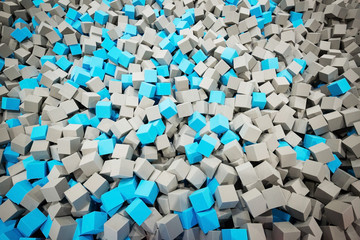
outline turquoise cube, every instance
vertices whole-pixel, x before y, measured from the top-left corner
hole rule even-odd
[[[278,58],[276,57],[274,58],[272,58],[266,59],[262,61],[261,60],[261,64],[262,70],[274,69],[278,69],[279,67]]]
[[[25,168],[26,169],[27,177],[28,180],[36,179],[40,179],[45,178],[48,172],[47,167],[47,162],[45,161],[38,161],[37,160],[29,162]]]
[[[226,144],[232,142],[234,140],[239,141],[240,139],[240,138],[237,134],[230,130],[227,130],[223,135],[220,140],[221,143],[225,145]]]
[[[21,43],[23,41],[28,38],[27,34],[22,29],[16,28],[10,35],[17,41]]]
[[[2,106],[1,104],[2,109],[7,110],[19,111],[20,101],[20,99],[14,98],[2,97]]]
[[[351,89],[351,88],[348,82],[345,78],[343,78],[332,83],[327,86],[327,87],[330,92],[332,96],[339,96],[345,93]]]
[[[263,109],[264,109],[265,106],[267,101],[266,100],[266,95],[265,93],[257,92],[253,92],[252,97],[252,108],[260,107],[258,108]]]
[[[104,231],[104,225],[107,220],[107,214],[103,212],[95,211],[92,212],[87,214],[83,216],[82,226],[81,229],[81,233],[82,235],[91,234],[97,234]]]
[[[189,199],[193,207],[195,212],[201,212],[210,209],[214,203],[214,199],[208,187],[207,187],[200,189],[193,192],[189,197]]]
[[[217,216],[216,211],[214,208],[210,208],[212,209],[205,211],[196,213],[196,216],[199,226],[204,233],[206,234],[210,231],[214,230],[220,227],[220,224]]]
[[[238,54],[235,49],[227,47],[226,47],[222,53],[221,55],[221,59],[222,59],[228,64],[232,66],[233,64],[233,59],[239,56],[238,55]]]
[[[17,228],[25,237],[29,237],[38,230],[39,230],[41,226],[47,219],[45,215],[37,208],[36,208],[30,212],[20,219],[19,224],[18,222]]]
[[[150,123],[142,125],[141,125],[139,129],[137,131],[136,135],[139,139],[142,144],[149,144],[154,142],[157,136],[157,129]]]
[[[196,142],[186,145],[185,146],[185,152],[188,160],[190,164],[194,164],[201,161],[203,157],[202,154],[201,154],[197,151],[198,147],[198,143]]]
[[[330,162],[326,163],[330,171],[333,173],[339,168],[342,164],[341,160],[334,154],[333,155],[335,159],[336,160],[334,160]]]
[[[47,133],[48,129],[48,125],[44,125],[42,126],[37,126],[32,129],[31,135],[31,139],[34,140],[45,140],[46,138]]]
[[[286,69],[282,70],[281,72],[277,73],[277,77],[284,77],[289,81],[287,82],[292,83],[293,79],[293,78],[290,72]]]
[[[157,74],[164,77],[168,77],[170,76],[169,71],[169,67],[166,65],[159,65],[161,66],[157,66],[156,69],[157,70]]]
[[[154,203],[159,192],[159,189],[157,185],[154,181],[141,180],[135,192],[135,197],[137,197],[143,200],[145,203],[150,204],[154,204]]]
[[[248,239],[247,230],[245,229],[222,229],[222,237],[223,239],[232,240],[239,240],[237,239],[246,240]]]
[[[130,63],[134,63],[135,59],[135,56],[130,53],[126,51],[121,51],[121,53],[118,59],[118,63],[123,66],[123,67],[128,68],[128,67]]]
[[[160,96],[164,96],[172,94],[171,93],[171,83],[169,82],[165,82],[163,83],[156,83],[156,95]]]
[[[152,212],[151,211],[147,206],[140,198],[136,198],[135,200],[131,202],[131,203],[125,210],[130,216],[139,226],[149,217]]]
[[[73,64],[73,63],[69,61],[66,57],[64,57],[64,56],[60,58],[56,63],[56,65],[62,69],[62,70],[67,71],[68,71]]]
[[[132,79],[132,75],[130,74],[122,74],[121,78],[122,86],[124,90],[129,86],[132,86],[133,84]]]
[[[161,115],[168,119],[172,117],[177,114],[177,109],[175,103],[169,98],[167,98],[158,104]]]
[[[201,140],[198,146],[197,151],[198,152],[207,157],[209,157],[214,149],[216,145],[217,141],[217,140],[213,138],[208,135],[204,135]]]
[[[303,146],[308,149],[309,148],[317,144],[322,143],[326,143],[326,139],[322,137],[314,135],[306,134],[305,135],[303,142]]]
[[[165,124],[164,123],[161,119],[159,119],[149,122],[149,124],[152,124],[155,128],[157,132],[158,137],[159,136],[163,134],[166,128]]]
[[[210,119],[210,127],[211,131],[216,133],[219,134],[226,132],[228,129],[229,131],[229,123],[228,119],[224,116],[220,114],[216,114],[213,118]]]
[[[125,200],[124,199],[121,193],[120,188],[117,187],[101,195],[101,203],[104,205],[102,205],[106,212],[109,212],[120,207],[121,207]]]
[[[154,98],[155,96],[156,90],[156,86],[152,84],[146,82],[142,82],[140,86],[139,93],[139,99],[142,99],[143,96],[150,98]]]
[[[100,156],[111,154],[112,154],[116,143],[115,140],[116,139],[111,138],[109,139],[99,140],[98,143],[98,152]]]
[[[144,72],[145,82],[150,83],[156,83],[157,81],[157,70],[151,69],[148,69],[144,70]]]
[[[127,16],[131,19],[135,19],[135,7],[132,5],[125,5],[123,9],[124,13],[125,11],[125,16]]]
[[[56,42],[53,49],[53,52],[59,55],[67,55],[69,52],[69,48],[66,44],[58,42]]]
[[[27,193],[31,190],[32,190],[32,186],[27,180],[23,180],[23,181],[18,182],[6,193],[6,197],[12,201],[13,202],[19,205],[22,200]]]
[[[201,49],[197,51],[192,57],[192,58],[195,62],[197,64],[202,61],[203,62],[208,58],[204,52]]]
[[[197,132],[199,132],[202,128],[206,126],[206,119],[200,112],[196,111],[188,118],[188,125]]]
[[[223,105],[225,104],[225,93],[222,91],[212,91],[210,92],[209,103],[215,103],[213,102]]]
[[[187,74],[191,74],[192,73],[195,66],[192,62],[191,63],[188,59],[184,58],[184,60],[183,58],[179,65],[179,69],[183,72]]]
[[[96,12],[95,10],[94,18],[95,22],[96,22],[102,25],[106,24],[109,18],[109,14],[101,10],[97,10]]]
[[[181,222],[184,229],[189,229],[196,225],[198,223],[196,217],[196,215],[194,211],[193,207],[191,207],[181,212],[175,211],[173,212],[179,216]]]
[[[296,153],[296,159],[298,160],[305,161],[309,159],[310,155],[310,151],[307,149],[299,146],[295,146],[293,149]]]
[[[122,197],[123,195],[124,200],[130,200],[134,198],[135,196],[135,192],[138,184],[136,178],[137,177],[134,177],[130,178],[122,179],[119,184],[118,187],[120,190]]]
[[[101,101],[97,102],[95,110],[96,110],[96,116],[99,118],[109,118],[111,117],[112,103],[109,101]]]
[[[262,10],[260,4],[256,4],[256,5],[251,7],[250,10],[250,15],[252,16],[261,17],[262,15]]]

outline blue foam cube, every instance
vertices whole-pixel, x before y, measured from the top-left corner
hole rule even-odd
[[[166,128],[165,124],[164,123],[161,119],[158,119],[150,122],[149,123],[153,125],[153,128],[154,126],[157,132],[158,137],[159,136],[163,134]]]
[[[109,14],[101,10],[97,10],[96,12],[95,10],[94,18],[95,22],[97,22],[102,25],[106,24],[106,22],[107,22],[109,18]]]
[[[198,223],[196,217],[196,215],[194,211],[193,207],[191,207],[181,212],[175,211],[173,212],[179,216],[181,222],[184,229],[189,229],[196,225]]]
[[[293,149],[295,150],[296,154],[296,159],[298,160],[305,161],[309,159],[310,155],[310,151],[307,149],[299,146],[295,146]]]
[[[250,15],[252,16],[261,17],[262,15],[262,10],[260,4],[256,4],[256,5],[251,7],[250,10]]]
[[[156,83],[156,95],[160,96],[169,95],[171,94],[171,83],[169,82],[164,82],[160,83]]]
[[[272,58],[266,59],[262,61],[261,60],[261,64],[262,70],[273,69],[278,69],[279,67],[278,58],[276,57],[274,58]]]
[[[200,112],[196,111],[188,118],[188,125],[197,132],[199,132],[202,128],[206,126],[206,119]]]
[[[98,151],[100,156],[106,155],[108,154],[112,154],[116,143],[114,138],[110,138],[112,139],[108,139],[100,140],[98,142]]]
[[[137,197],[141,199],[146,203],[150,204],[154,204],[154,203],[159,192],[159,189],[157,185],[154,181],[141,180],[135,192],[135,197]]]
[[[209,157],[214,149],[216,145],[217,141],[217,140],[213,138],[208,135],[204,135],[201,140],[198,146],[197,151],[203,155],[207,157]]]
[[[45,161],[38,161],[37,160],[29,162],[25,168],[26,169],[27,177],[28,180],[35,179],[40,179],[45,178],[48,172],[47,166],[47,162]]]
[[[201,161],[203,157],[202,154],[201,154],[197,151],[198,147],[198,143],[196,142],[193,143],[185,145],[185,152],[188,160],[190,164],[194,164]]]
[[[56,65],[62,69],[62,70],[67,71],[69,70],[73,63],[67,59],[67,58],[63,56],[63,57],[60,58],[56,63]]]
[[[69,48],[66,44],[58,42],[56,42],[55,46],[54,44],[53,52],[59,55],[67,55],[69,52]]]
[[[21,30],[23,29],[16,28],[10,35],[17,41],[21,43],[23,41],[28,38],[27,34],[23,31]]]
[[[266,94],[261,92],[253,92],[252,97],[252,108],[260,107],[258,108],[263,109],[264,109],[265,106],[267,101],[266,100]]]
[[[144,72],[145,82],[152,83],[156,83],[157,81],[157,70],[151,69],[148,69],[144,70]]]
[[[348,82],[345,78],[343,78],[341,79],[336,81],[329,84],[327,87],[330,92],[332,96],[338,96],[343,94],[350,90],[351,88]]]
[[[238,54],[235,49],[227,47],[226,47],[222,53],[221,55],[221,59],[222,59],[228,64],[232,66],[233,64],[233,59],[239,56],[238,55]]]
[[[191,74],[192,73],[195,66],[195,64],[194,64],[187,59],[186,58],[182,59],[182,60],[179,65],[179,69],[183,72],[187,74]]]
[[[19,230],[15,228],[13,229],[12,229],[8,231],[4,232],[0,232],[0,239],[3,240],[19,240],[23,237]]]
[[[106,212],[110,212],[112,210],[121,207],[125,200],[124,199],[121,193],[120,188],[117,187],[101,195],[101,201]]]
[[[195,62],[197,64],[202,61],[203,62],[208,58],[204,52],[201,49],[197,51],[192,57],[192,58]]]
[[[207,210],[211,208],[214,203],[214,199],[208,187],[206,187],[201,189],[200,189],[193,192],[189,197],[189,199],[193,207],[195,212],[199,212]]]
[[[157,74],[164,77],[168,77],[170,76],[169,71],[169,67],[166,65],[159,65],[161,66],[157,66],[156,69],[157,70]]]
[[[19,111],[20,101],[20,99],[14,98],[2,97],[2,106],[1,104],[2,109],[7,110]]]
[[[96,110],[96,116],[99,118],[110,118],[111,116],[112,105],[111,101],[101,101],[97,102],[95,110]]]
[[[22,200],[27,193],[33,188],[31,184],[26,180],[22,180],[24,181],[17,182],[6,194],[6,197],[10,199],[13,202],[19,205]]]
[[[107,220],[107,214],[103,212],[95,211],[92,212],[87,214],[83,216],[82,224],[81,229],[81,233],[82,235],[87,234],[97,234],[104,231],[104,225]]]
[[[334,160],[330,162],[326,163],[330,171],[333,173],[339,168],[342,164],[341,160],[334,154],[333,155],[335,159],[336,160]]]
[[[225,104],[225,93],[222,91],[212,91],[210,92],[209,103],[215,103],[213,102],[223,105]]]
[[[172,43],[168,37],[164,38],[159,44],[160,48],[164,50],[168,50],[171,54],[176,48],[176,46]]]
[[[214,208],[210,208],[212,209],[205,211],[196,213],[196,216],[199,226],[204,233],[206,234],[210,231],[214,230],[220,227],[220,224],[217,216],[216,211]]]
[[[272,209],[273,218],[273,222],[283,222],[290,221],[291,215],[287,213],[275,208],[276,209]]]
[[[135,192],[138,184],[136,178],[137,177],[134,177],[130,178],[122,179],[119,184],[118,187],[125,201],[126,200],[130,200],[134,198],[135,196]]]
[[[50,216],[51,215],[48,215],[46,221],[44,222],[40,228],[40,229],[42,233],[45,237],[46,238],[50,237],[49,236],[50,231],[52,224],[52,220]]]
[[[128,16],[130,20],[131,19],[134,19],[135,17],[135,7],[132,5],[125,5],[123,9],[124,13],[125,11],[125,16]]]
[[[33,233],[37,231],[47,219],[47,217],[37,208],[36,208],[30,212],[20,219],[19,224],[18,222],[17,229],[26,237],[30,237]]]
[[[140,99],[144,96],[148,97],[149,98],[154,98],[155,96],[156,90],[156,86],[152,84],[146,82],[142,82],[140,86],[139,92],[139,99]]]
[[[289,81],[287,82],[292,83],[293,79],[293,78],[290,72],[286,69],[282,70],[281,72],[277,73],[277,77],[284,77]]]
[[[240,138],[237,134],[230,130],[227,130],[223,135],[220,140],[221,143],[225,145],[226,144],[232,142],[234,140],[239,141],[240,139]]]
[[[142,144],[149,144],[154,142],[157,136],[157,130],[155,126],[154,128],[154,125],[150,123],[146,124],[141,125],[139,129],[137,130],[136,135],[139,139]]]
[[[317,144],[322,143],[326,143],[326,139],[322,137],[314,135],[306,134],[305,135],[303,142],[303,146],[308,149],[309,148]]]
[[[32,129],[31,135],[31,139],[34,140],[45,140],[46,138],[47,133],[48,129],[48,125],[44,125],[42,126],[37,126]]]
[[[229,131],[229,122],[227,118],[221,114],[218,114],[216,115],[210,119],[210,127],[211,131],[216,133],[219,134],[226,132],[228,129]]]
[[[139,226],[149,217],[152,212],[151,211],[147,206],[140,198],[136,198],[135,200],[131,202],[131,203],[125,210],[130,216]]]
[[[126,51],[121,51],[121,53],[118,59],[118,63],[123,66],[123,67],[128,68],[128,67],[130,63],[134,63],[135,59],[135,56],[130,53]]]
[[[247,230],[245,229],[222,229],[222,239],[232,240],[236,240],[240,239],[242,240],[246,240],[248,239]]]
[[[169,98],[167,98],[158,104],[161,115],[168,119],[172,117],[176,114],[177,114],[177,109],[175,103]]]

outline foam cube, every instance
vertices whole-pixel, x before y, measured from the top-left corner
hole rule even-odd
[[[274,69],[278,69],[279,67],[278,58],[276,57],[274,58],[272,58],[266,59],[262,61],[261,60],[261,64],[262,70]]]
[[[221,55],[221,59],[222,59],[228,64],[232,66],[233,64],[233,59],[239,56],[238,55],[238,54],[235,49],[227,47],[226,47],[222,53]]]
[[[202,231],[203,231],[206,235],[209,231],[214,230],[220,227],[219,219],[218,218],[215,209],[211,208],[210,210],[205,211],[196,213],[196,217],[199,225]]]
[[[48,173],[47,162],[45,161],[39,161],[35,160],[28,163],[25,168],[26,169],[27,177],[28,180],[35,179],[40,179],[46,177],[46,176]]]
[[[144,72],[145,82],[152,83],[156,83],[157,81],[157,71],[152,69],[145,69]]]
[[[1,106],[2,109],[7,110],[19,111],[20,101],[20,99],[14,98],[2,97],[2,101]]]
[[[156,95],[160,96],[169,95],[171,94],[171,83],[156,83]]]
[[[14,186],[6,193],[6,197],[10,199],[13,202],[17,204],[21,204],[20,203],[26,194],[33,188],[31,184],[26,180],[24,180],[14,184]]]
[[[210,92],[209,103],[217,103],[223,105],[225,104],[225,93],[222,91],[212,91]]]
[[[184,60],[183,58],[179,65],[179,69],[183,72],[187,74],[191,74],[192,73],[195,66],[192,62],[191,63],[188,59],[184,58]]]
[[[142,180],[141,180],[135,192],[135,197],[137,197],[141,199],[146,203],[150,204],[154,204],[154,203],[159,192],[159,189],[156,183],[152,181]]]
[[[194,191],[189,197],[189,199],[193,207],[195,212],[199,212],[210,209],[214,203],[214,200],[209,188],[207,187]]]
[[[190,164],[194,164],[201,161],[203,157],[202,154],[201,154],[197,151],[199,143],[195,142],[187,145],[185,145],[185,152],[188,160]]]
[[[201,50],[201,49],[197,51],[192,57],[192,58],[195,62],[197,64],[202,61],[203,62],[208,58],[206,54]]]
[[[95,10],[94,18],[95,22],[99,23],[99,24],[103,25],[107,22],[109,18],[109,14],[101,10],[97,10],[96,12]]]
[[[153,124],[149,123],[147,124],[141,125],[137,132],[136,131],[136,135],[142,144],[149,144],[154,142],[157,136],[157,129]]]
[[[197,132],[199,132],[204,126],[205,128],[206,123],[206,119],[200,112],[196,111],[188,118],[188,125]]]
[[[252,108],[260,107],[258,108],[263,109],[264,109],[265,106],[267,101],[266,100],[266,94],[261,92],[253,92],[252,97]]]
[[[261,17],[262,16],[262,12],[261,5],[259,4],[257,4],[255,5],[250,8],[250,12],[251,16]]]
[[[169,98],[168,98],[159,103],[159,108],[161,115],[168,119],[172,117],[176,114],[177,114],[177,109],[175,103]]]
[[[229,122],[227,118],[221,114],[218,114],[216,115],[210,119],[210,127],[211,131],[216,132],[214,133],[220,134],[226,132],[228,129],[229,131]]]
[[[96,109],[95,107],[96,115],[99,118],[109,118],[111,117],[112,103],[109,101],[100,101],[96,103]]]
[[[81,233],[82,235],[89,234],[97,234],[104,231],[104,225],[107,220],[107,214],[103,212],[95,211],[92,212],[87,214],[83,216],[83,218],[81,228]]]
[[[125,5],[123,9],[124,13],[125,11],[125,16],[127,16],[131,19],[134,19],[135,17],[135,7],[132,5]]]
[[[37,208],[36,208],[30,212],[20,219],[19,224],[18,222],[17,229],[26,237],[30,237],[33,233],[37,231],[47,219],[45,215]]]
[[[221,230],[222,234],[222,239],[235,240],[241,239],[243,240],[247,240],[248,238],[247,230],[245,229],[223,229]]]
[[[351,88],[348,82],[345,78],[343,78],[330,84],[327,87],[330,92],[332,96],[338,96],[343,94],[350,90]]]
[[[118,186],[122,195],[124,199],[125,200],[129,200],[134,198],[135,197],[135,193],[138,183],[136,178],[134,177],[130,178],[128,178],[122,179]]]
[[[100,156],[107,155],[107,154],[111,154],[113,153],[116,142],[114,138],[110,138],[112,139],[107,139],[99,140],[98,143],[98,152]]]
[[[179,215],[180,220],[184,229],[189,229],[198,224],[195,211],[194,211],[193,207],[191,207],[181,212],[175,211],[174,212],[174,213]]]
[[[131,202],[131,203],[125,210],[130,216],[139,226],[150,216],[151,212],[151,211],[146,205],[140,198],[136,198],[135,200]]]
[[[199,146],[198,144],[197,152],[198,152],[207,157],[209,157],[214,149],[216,145],[217,141],[217,140],[213,138],[208,135],[204,135],[200,141]]]
[[[46,138],[47,133],[48,129],[48,125],[44,125],[42,126],[38,126],[33,128],[31,134],[31,139],[34,140],[45,140]]]
[[[141,100],[142,96],[145,96],[149,98],[154,98],[155,96],[156,90],[156,86],[152,84],[146,82],[142,82],[140,86],[139,93],[139,97]]]
[[[122,205],[124,201],[124,199],[121,193],[121,192],[120,188],[117,187],[101,195],[101,201],[106,212],[110,213],[109,212],[115,209],[119,209]]]

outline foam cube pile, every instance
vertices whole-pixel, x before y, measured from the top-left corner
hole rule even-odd
[[[119,239],[196,239],[229,240],[360,239],[360,2],[355,0],[77,0],[13,0],[0,3],[0,240],[46,239]]]

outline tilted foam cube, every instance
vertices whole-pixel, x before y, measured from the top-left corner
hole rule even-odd
[[[41,161],[35,160],[28,163],[25,168],[26,169],[27,177],[28,180],[33,179],[40,179],[46,177],[46,176],[48,173],[47,162],[45,161]]]
[[[227,63],[232,66],[233,62],[233,59],[239,56],[238,55],[238,54],[235,49],[227,47],[226,47],[222,53],[221,55],[221,59],[222,59]]]
[[[32,129],[31,135],[31,139],[34,140],[45,140],[46,138],[47,133],[48,129],[48,125],[44,125],[42,126],[37,126]]]
[[[101,140],[98,141],[98,152],[100,156],[109,154],[113,153],[114,148],[116,143],[116,139],[112,138],[111,139],[107,139]]]
[[[157,134],[157,130],[155,126],[151,123],[146,124],[142,125],[141,125],[137,132],[136,131],[136,135],[139,139],[142,144],[147,144],[152,143],[155,141]]]
[[[160,96],[169,95],[171,94],[171,83],[156,83],[156,95]]]
[[[26,194],[33,188],[31,184],[26,180],[24,180],[19,182],[18,182],[7,192],[6,197],[10,199],[13,202],[17,204],[21,204],[20,203]]]
[[[198,146],[197,151],[203,155],[207,157],[209,157],[212,152],[214,149],[217,142],[217,140],[213,138],[208,135],[204,135],[201,140]]]
[[[20,99],[14,98],[2,97],[2,103],[1,108],[5,110],[11,110],[18,111],[19,109],[20,103]]]
[[[261,17],[262,15],[262,10],[260,4],[256,4],[256,5],[251,7],[250,9],[250,13],[252,16]]]
[[[220,227],[220,224],[217,216],[216,211],[214,208],[210,208],[212,209],[205,211],[196,213],[196,217],[199,225],[202,231],[203,231],[206,235],[209,231],[214,230]]]
[[[135,193],[138,183],[136,177],[131,177],[133,178],[128,178],[122,179],[118,186],[118,187],[120,190],[122,197],[123,195],[124,200],[129,200],[134,198],[135,197]]]
[[[135,196],[142,199],[145,202],[149,204],[154,204],[154,203],[159,192],[159,189],[156,183],[152,181],[142,180],[141,180],[135,192]]]
[[[307,134],[306,133],[303,141],[303,145],[305,148],[309,148],[320,143],[326,143],[326,139],[322,137],[314,135]]]
[[[209,103],[217,103],[223,105],[225,104],[225,93],[222,91],[212,91],[210,92]]]
[[[152,124],[155,128],[157,132],[158,137],[159,136],[163,134],[166,128],[165,124],[164,123],[161,119],[159,119],[149,122],[149,124]]]
[[[102,25],[103,25],[107,22],[109,18],[109,14],[101,10],[97,10],[96,12],[95,10],[94,18],[95,22],[97,22]]]
[[[295,150],[296,154],[296,159],[299,160],[305,161],[309,159],[310,155],[310,151],[307,149],[299,146],[295,146],[293,149]]]
[[[333,155],[335,159],[336,160],[334,160],[330,162],[326,163],[330,171],[333,173],[339,168],[342,164],[341,160],[334,154]]]
[[[266,59],[262,61],[261,60],[261,64],[262,70],[273,69],[278,69],[279,67],[278,58],[276,57],[274,58],[272,58]]]
[[[159,108],[161,115],[168,119],[172,117],[176,114],[177,114],[177,109],[175,103],[169,98],[168,98],[159,103]]]
[[[206,123],[206,119],[202,114],[197,111],[195,111],[188,119],[188,125],[197,132],[199,132],[204,126],[205,128]]]
[[[339,80],[332,83],[327,86],[329,87],[327,87],[330,92],[332,96],[338,96],[343,94],[350,90],[351,88],[348,82],[345,78],[343,78]]]
[[[265,93],[257,92],[253,92],[252,97],[252,108],[259,107],[260,109],[264,109],[265,106],[267,101],[266,100],[266,95]]]
[[[195,66],[193,63],[188,60],[189,59],[184,58],[180,63],[179,65],[179,69],[185,73],[187,74],[191,74],[192,73]]]
[[[220,134],[226,132],[229,128],[229,122],[227,118],[221,114],[218,114],[216,115],[210,119],[210,127],[211,131],[216,132],[214,133]]]
[[[194,207],[191,207],[181,212],[175,211],[174,212],[174,213],[179,215],[180,220],[184,229],[189,229],[196,225],[198,223],[197,220],[195,212],[193,208]]]
[[[203,62],[208,58],[206,54],[201,50],[201,49],[197,51],[192,57],[192,58],[195,62],[197,64],[201,61]]]
[[[208,187],[207,187],[194,191],[189,197],[189,199],[193,207],[195,212],[199,212],[210,209],[214,203],[214,199]]]
[[[145,69],[144,72],[145,82],[152,83],[156,83],[157,81],[157,71],[153,69]]]
[[[155,96],[156,90],[156,86],[152,84],[146,82],[142,82],[140,86],[139,93],[139,97],[141,100],[142,96],[145,96],[149,98],[154,98]]]
[[[120,188],[117,187],[101,195],[101,201],[106,212],[110,212],[111,211],[114,209],[119,209],[122,205],[124,201],[124,199],[121,193]]]
[[[201,161],[203,157],[202,154],[201,154],[197,151],[198,147],[198,143],[196,142],[189,144],[185,146],[185,152],[188,160],[190,164],[194,164]]]
[[[95,211],[92,212],[87,214],[83,216],[82,224],[81,229],[81,233],[82,235],[87,234],[97,234],[104,231],[104,224],[107,220],[107,214],[103,212]]]
[[[134,19],[135,17],[135,7],[132,5],[125,5],[123,9],[124,13],[125,11],[125,16],[127,16],[131,19]]]
[[[245,229],[222,229],[222,237],[223,239],[234,240],[243,239],[241,240],[246,240],[248,239],[247,230]]]
[[[30,212],[20,219],[19,224],[18,222],[17,228],[24,236],[29,237],[40,228],[43,223],[47,220],[46,216],[37,208],[36,208]]]
[[[96,116],[99,118],[109,118],[111,117],[112,103],[109,101],[101,101],[97,102],[95,110],[96,112]]]
[[[139,226],[149,217],[152,212],[140,198],[136,198],[125,210],[130,216]]]

